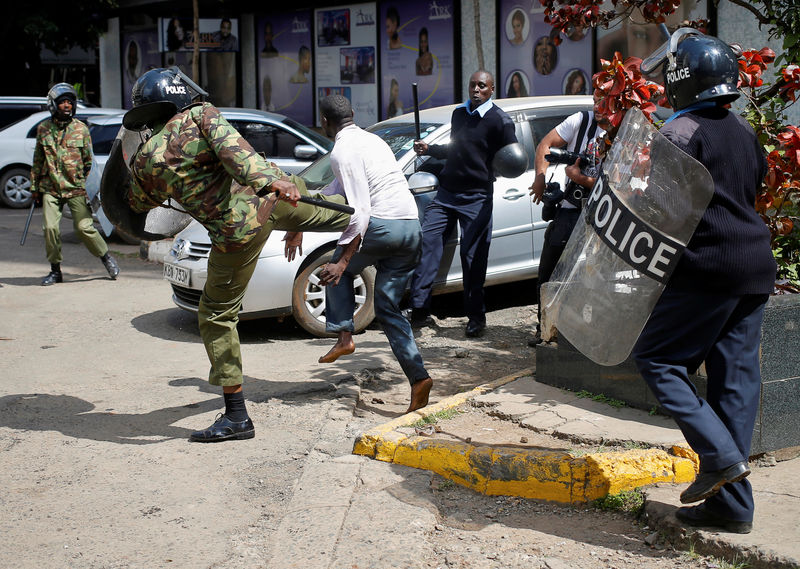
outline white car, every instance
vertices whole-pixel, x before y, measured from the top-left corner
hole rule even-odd
[[[528,188],[534,179],[533,160],[536,145],[550,130],[572,113],[593,108],[592,96],[552,96],[505,99],[495,101],[515,121],[517,138],[525,147],[530,157],[528,172],[514,179],[498,178],[494,185],[493,228],[486,282],[486,286],[536,278],[546,222],[541,220],[541,206],[533,203]],[[283,232],[275,230],[263,249],[243,301],[240,318],[247,319],[292,315],[304,329],[316,336],[325,336],[325,305],[324,288],[319,286],[318,273],[332,255],[339,233],[304,233],[303,255],[289,264],[284,257]],[[175,304],[183,309],[197,311],[200,296],[207,278],[207,260],[211,245],[207,232],[196,222],[177,235],[164,265],[164,278],[171,282]],[[407,114],[375,124],[367,129],[387,141],[407,178],[418,170],[437,174],[445,162],[428,156],[417,157],[412,149],[415,132],[413,115]],[[462,287],[458,235],[456,230],[446,247],[434,288],[435,293],[458,290]],[[449,142],[450,120],[454,105],[420,111],[421,137],[430,143],[440,144]],[[370,267],[355,282],[357,305],[354,324],[357,330],[363,330],[374,318],[373,300],[374,272]],[[301,173],[311,189],[320,189],[333,178],[327,154]],[[412,183],[420,214],[435,195],[435,186],[414,187]],[[563,166],[551,167],[550,173],[563,184]]]
[[[36,131],[39,124],[52,116],[47,111],[32,114],[0,130],[0,202],[11,208],[22,208],[29,207],[31,202],[30,175],[36,141]],[[124,112],[122,109],[90,108],[77,107],[75,117],[85,123],[89,117],[101,115],[112,115]]]

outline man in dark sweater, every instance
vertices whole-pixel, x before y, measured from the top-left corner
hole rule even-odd
[[[469,84],[469,100],[455,109],[452,115],[450,141],[448,145],[429,145],[422,140],[415,141],[414,148],[417,154],[447,159],[439,177],[440,185],[436,197],[426,208],[422,227],[423,233],[422,258],[414,273],[411,289],[412,323],[424,322],[430,312],[432,286],[439,268],[444,246],[458,222],[460,227],[460,252],[463,278],[464,306],[468,321],[465,332],[468,337],[480,337],[486,325],[483,286],[485,280],[492,227],[493,183],[495,177],[492,167],[492,161],[496,152],[506,145],[517,142],[514,125],[509,116],[495,105],[491,99],[494,89],[494,80],[491,74],[481,70],[472,74]]]
[[[760,384],[759,348],[764,306],[774,286],[776,271],[768,230],[754,209],[756,192],[766,173],[766,160],[752,129],[744,119],[726,110],[725,105],[737,98],[738,65],[732,50],[719,39],[684,28],[675,32],[676,48],[668,59],[663,50],[644,61],[641,69],[648,74],[662,66],[667,96],[676,112],[660,130],[664,136],[707,168],[714,182],[714,193],[709,205],[634,348],[633,355],[640,372],[663,407],[672,416],[700,460],[700,471],[695,481],[681,494],[681,503],[701,502],[698,506],[678,508],[675,516],[688,525],[718,527],[730,532],[748,533],[752,527],[754,504],[751,485],[745,478],[750,472],[747,462],[759,400]],[[701,399],[688,377],[705,361],[707,377],[707,397]]]

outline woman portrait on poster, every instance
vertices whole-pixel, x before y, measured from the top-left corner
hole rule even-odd
[[[551,38],[547,36],[542,36],[537,41],[533,51],[533,61],[535,70],[542,75],[548,75],[554,70],[557,64],[557,60],[558,56],[557,47]]]
[[[176,51],[184,47],[185,32],[180,21],[176,16],[169,21],[167,32],[167,51]]]
[[[402,103],[399,99],[399,84],[396,79],[392,78],[390,83],[389,100],[387,108],[387,118],[391,118],[403,114],[404,111]]]
[[[398,49],[403,45],[399,36],[399,13],[395,6],[391,6],[387,9],[386,22],[385,20],[386,28],[386,32],[388,39],[388,49]]]
[[[429,37],[427,27],[422,27],[419,32],[419,55],[416,61],[416,75],[421,76],[431,75],[433,66],[433,58],[429,48]]]
[[[507,84],[506,93],[506,98],[524,97],[528,96],[527,80],[520,71],[513,71]]]
[[[517,46],[521,45],[526,41],[529,31],[528,20],[524,12],[520,9],[515,9],[510,15],[506,23],[506,34],[508,39],[511,44]]]
[[[564,82],[563,93],[566,95],[586,95],[588,90],[587,88],[588,84],[586,76],[582,70],[577,68],[567,72]]]

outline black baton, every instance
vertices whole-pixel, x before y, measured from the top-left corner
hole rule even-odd
[[[418,91],[418,87],[417,83],[412,83],[412,90],[414,110],[414,118],[415,126],[416,140],[421,140],[420,123],[419,114]]]
[[[28,231],[30,226],[36,203],[36,199],[33,199],[30,208],[24,228],[20,242],[20,246],[23,246],[25,243]]]
[[[355,211],[353,207],[335,202],[332,202],[321,199],[301,195],[298,201],[311,205],[319,207],[333,210],[352,215]],[[256,195],[263,196],[269,191],[264,191],[262,192],[258,192]],[[279,196],[279,191],[275,189],[274,193]]]

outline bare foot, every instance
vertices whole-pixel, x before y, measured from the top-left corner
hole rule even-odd
[[[429,377],[413,384],[411,390],[411,402],[406,412],[408,413],[427,406],[429,398],[429,394],[433,383],[432,379]]]
[[[349,342],[343,343],[338,341],[330,350],[327,354],[319,358],[319,363],[331,363],[336,361],[340,356],[352,354],[355,350],[355,344],[351,339]]]

